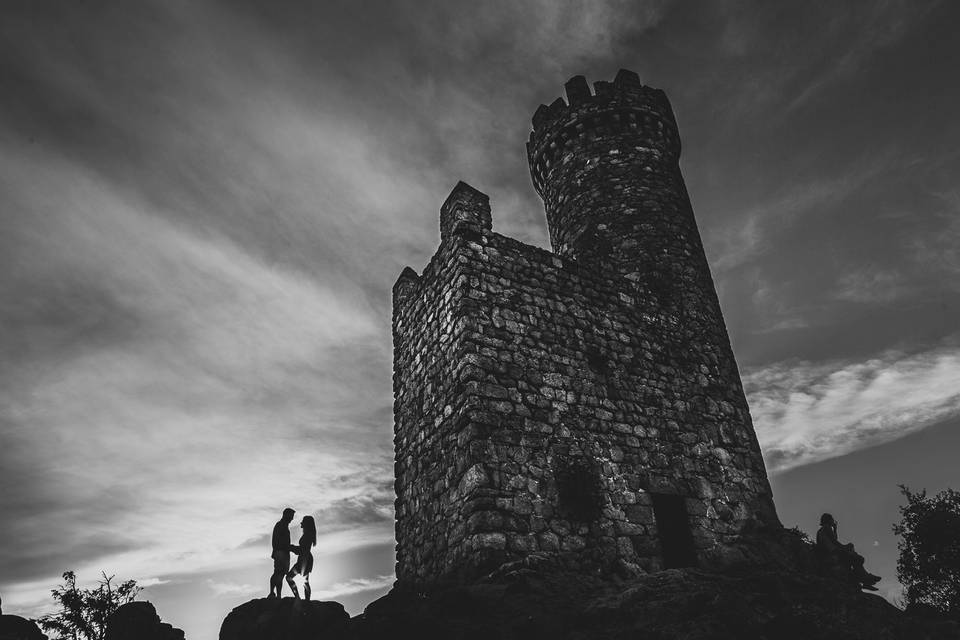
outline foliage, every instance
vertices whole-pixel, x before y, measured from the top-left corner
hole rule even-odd
[[[900,555],[897,566],[897,576],[905,588],[904,601],[907,606],[927,606],[953,618],[960,619],[960,492],[948,489],[928,498],[925,490],[915,493],[901,485],[901,490],[908,503],[900,507],[901,521],[893,526],[894,533],[902,537],[898,545]]]
[[[77,586],[75,572],[68,571],[63,574],[64,584],[51,591],[53,598],[60,606],[60,611],[43,617],[37,620],[47,633],[54,634],[54,638],[74,640],[104,640],[106,632],[106,623],[111,614],[122,605],[134,600],[140,590],[134,580],[128,580],[116,586],[111,583],[115,576],[107,576],[104,571],[96,587],[91,589],[82,589]]]
[[[791,528],[786,530],[789,534],[793,535],[801,542],[808,545],[812,545],[813,543],[811,539],[807,533],[799,528],[799,525],[796,525]]]

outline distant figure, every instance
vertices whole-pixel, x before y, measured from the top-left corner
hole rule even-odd
[[[290,553],[298,550],[290,544],[290,535],[288,527],[295,515],[295,511],[290,508],[285,508],[280,520],[275,524],[272,535],[272,556],[274,563],[273,573],[270,579],[270,598],[281,598],[283,580],[290,567]]]
[[[864,567],[864,557],[856,552],[852,543],[844,544],[839,543],[837,530],[838,526],[836,521],[830,513],[824,513],[820,519],[820,526],[816,538],[816,545],[817,549],[835,559],[849,570],[851,574],[864,589],[876,591],[875,584],[882,578],[866,571]]]
[[[299,595],[297,587],[292,578],[299,573],[304,576],[304,591],[305,599],[309,601],[311,596],[311,589],[309,581],[309,576],[312,570],[314,560],[310,549],[316,545],[316,530],[314,518],[308,515],[303,518],[301,524],[302,532],[297,549],[298,556],[297,563],[286,575],[286,579],[295,597],[299,599]]]

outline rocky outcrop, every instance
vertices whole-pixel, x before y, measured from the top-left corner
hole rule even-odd
[[[340,603],[332,602],[296,600],[292,598],[276,599],[264,599],[252,600],[237,607],[229,613],[222,624],[219,636],[220,640],[300,640],[336,637],[346,637],[346,627],[349,617]]]
[[[167,623],[163,623],[157,613],[155,607],[149,602],[145,601],[129,602],[121,606],[108,619],[105,640],[184,640],[184,632]]]
[[[362,614],[348,620],[339,603],[304,603],[291,600],[253,600],[230,612],[221,629],[220,640],[407,640],[678,640],[957,640],[960,636],[960,623],[920,612],[914,615],[899,610],[879,596],[862,592],[854,585],[834,577],[781,566],[743,565],[737,570],[711,571],[699,568],[674,569],[631,578],[602,577],[575,570],[559,556],[534,555],[507,565],[473,584],[443,588],[426,594],[396,589],[368,606]]]
[[[47,640],[47,636],[41,632],[38,626],[32,621],[16,615],[0,615],[0,640]]]
[[[615,582],[527,563],[505,568],[482,583],[435,592],[428,596],[394,591],[369,606],[362,616],[352,619],[345,639],[376,640],[391,638],[517,640],[521,639],[596,640],[635,638],[645,640],[706,640],[734,638],[741,640],[943,640],[960,638],[960,624],[931,617],[915,617],[904,613],[877,595],[867,594],[837,580],[806,573],[752,567],[738,572],[714,573],[698,569],[675,569]]]

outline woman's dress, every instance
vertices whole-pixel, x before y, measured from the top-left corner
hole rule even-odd
[[[306,534],[300,537],[298,548],[298,556],[295,568],[296,572],[305,576],[311,573],[314,561],[311,550],[312,542]]]

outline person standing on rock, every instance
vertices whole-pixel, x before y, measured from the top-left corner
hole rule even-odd
[[[272,552],[271,556],[274,562],[273,574],[270,579],[270,591],[269,598],[281,598],[283,580],[290,567],[290,552],[297,552],[297,547],[290,545],[290,534],[288,528],[294,517],[295,511],[289,507],[283,510],[281,519],[275,524],[272,535]]]
[[[308,515],[303,518],[301,524],[302,532],[297,549],[298,556],[297,563],[286,575],[286,579],[295,597],[299,599],[299,592],[293,579],[298,573],[304,576],[304,592],[305,600],[310,600],[311,592],[309,577],[313,567],[313,558],[311,549],[316,543],[316,528],[314,518]]]

